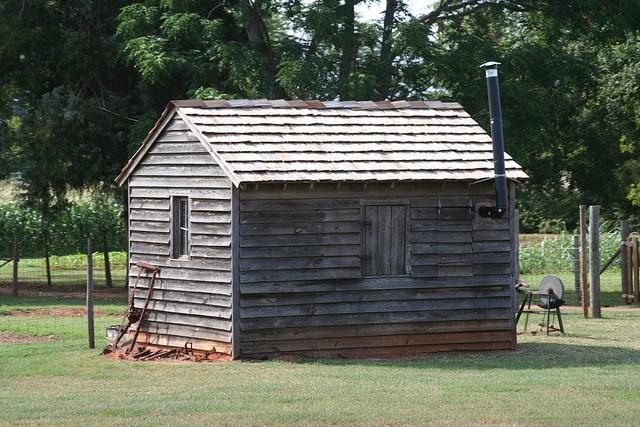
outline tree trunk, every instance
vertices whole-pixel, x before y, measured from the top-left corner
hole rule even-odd
[[[12,267],[13,267],[12,274],[12,295],[16,298],[18,295],[18,273],[19,251],[18,240],[17,235],[14,235],[13,244],[13,249],[12,258],[13,262]]]
[[[355,59],[356,50],[355,41],[355,0],[345,0],[344,11],[344,28],[341,39],[342,41],[342,55],[339,73],[340,97],[341,100],[346,100],[353,97],[349,89],[348,80],[352,72]]]
[[[106,230],[102,230],[102,247],[104,259],[104,267],[106,286],[110,288],[112,287],[112,280],[110,263],[108,242]]]
[[[278,65],[277,60],[270,38],[267,27],[262,16],[259,8],[260,0],[237,0],[246,15],[248,21],[245,30],[250,43],[257,51],[261,52],[264,56],[267,68],[272,78],[272,92],[274,97],[279,98],[285,98],[285,93],[281,86],[277,83]]]
[[[381,44],[378,77],[378,98],[383,100],[389,97],[389,89],[391,84],[393,56],[392,53],[392,38],[393,28],[395,21],[395,15],[397,8],[397,0],[386,0],[386,6],[383,27],[383,31]]]

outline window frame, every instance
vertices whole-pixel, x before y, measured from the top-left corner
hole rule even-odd
[[[388,278],[399,277],[397,278],[411,277],[411,201],[408,199],[389,198],[387,199],[360,199],[361,219],[361,237],[360,241],[361,251],[361,274],[363,278]],[[365,240],[365,232],[368,232],[366,209],[369,206],[405,206],[404,233],[405,242],[404,265],[404,274],[385,274],[371,275],[365,274],[365,267],[364,262],[368,262],[367,246]]]
[[[175,192],[170,195],[170,234],[169,238],[170,242],[170,259],[183,261],[190,260],[192,243],[191,239],[192,227],[191,198],[189,192]],[[186,243],[181,237],[181,213],[180,204],[186,202]],[[184,245],[186,248],[186,254],[180,253]]]

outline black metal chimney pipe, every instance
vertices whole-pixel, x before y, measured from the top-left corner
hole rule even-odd
[[[501,64],[497,62],[486,62],[480,66],[485,69],[487,83],[491,128],[495,177],[496,207],[490,207],[484,206],[479,208],[478,213],[481,217],[498,218],[503,217],[508,208],[508,201],[506,177],[505,171],[504,150],[501,106],[500,99],[497,67]]]

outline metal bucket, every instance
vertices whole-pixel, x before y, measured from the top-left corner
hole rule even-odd
[[[112,325],[106,327],[106,337],[109,342],[113,342],[117,337],[120,327],[120,325]]]

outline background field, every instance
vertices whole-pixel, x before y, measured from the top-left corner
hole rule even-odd
[[[123,362],[98,357],[99,349],[87,351],[82,316],[68,313],[82,309],[82,299],[73,298],[35,297],[14,299],[0,296],[0,358],[0,424],[47,425],[91,424],[182,425],[202,424],[227,425],[423,425],[428,423],[454,425],[634,425],[640,409],[640,311],[605,311],[602,320],[583,320],[574,309],[566,311],[566,336],[520,335],[517,351],[435,355],[413,360],[377,361],[224,362],[196,364],[169,362]],[[110,299],[97,301],[97,331],[104,331],[105,325],[119,322],[123,299]],[[47,342],[9,345],[7,336],[39,337]],[[98,348],[105,343],[99,335]]]

